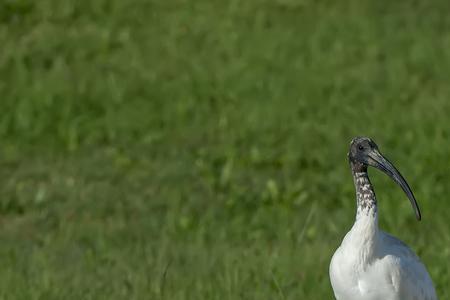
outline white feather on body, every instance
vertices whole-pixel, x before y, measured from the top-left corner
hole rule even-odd
[[[438,300],[430,277],[425,267],[411,249],[398,239],[378,229],[376,207],[374,211],[360,212],[352,228],[347,234],[339,247],[333,256],[330,266],[330,279],[337,300]]]

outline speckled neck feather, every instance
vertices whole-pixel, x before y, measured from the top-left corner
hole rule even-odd
[[[351,163],[351,167],[353,176],[356,193],[357,207],[357,218],[364,216],[375,216],[377,212],[377,203],[375,193],[372,185],[369,179],[367,171],[367,167],[363,165]]]

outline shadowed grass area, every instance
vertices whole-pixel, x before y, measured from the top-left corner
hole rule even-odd
[[[407,178],[422,208],[423,221],[418,223],[402,190],[378,172],[371,172],[380,204],[380,225],[409,244],[424,261],[436,285],[440,299],[448,298],[450,239],[448,203],[450,115],[450,18],[450,5],[445,1],[397,3],[392,2],[263,0],[242,1],[139,1],[99,0],[95,1],[9,0],[0,4],[0,193],[0,299],[333,299],[327,271],[330,257],[353,222],[355,208],[353,185],[346,159],[348,144],[354,135],[370,135]]]

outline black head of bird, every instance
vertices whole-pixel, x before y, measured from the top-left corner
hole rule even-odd
[[[353,172],[366,172],[369,165],[380,170],[386,174],[402,188],[410,201],[415,213],[417,219],[421,220],[421,214],[416,200],[407,182],[401,174],[388,159],[379,152],[378,147],[370,138],[364,137],[355,137],[350,144],[350,149],[348,154],[348,158]]]

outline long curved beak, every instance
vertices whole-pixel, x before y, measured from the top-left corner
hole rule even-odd
[[[417,220],[421,220],[421,215],[419,207],[415,198],[408,184],[399,171],[395,168],[393,164],[386,159],[381,153],[376,150],[372,150],[368,156],[368,164],[382,171],[386,174],[398,184],[403,190],[409,199],[414,210]]]

